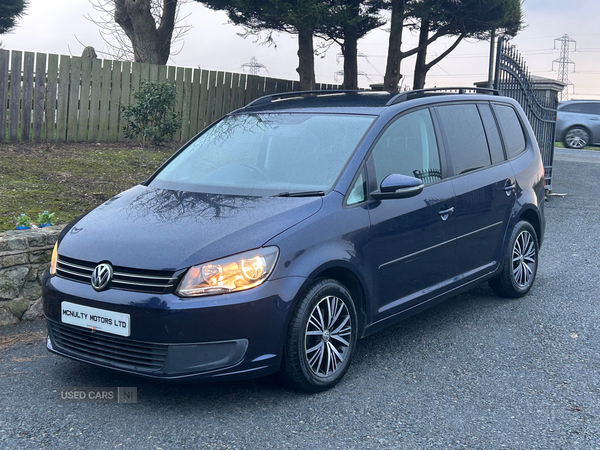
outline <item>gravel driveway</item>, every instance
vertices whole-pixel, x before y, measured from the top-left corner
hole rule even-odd
[[[354,362],[344,380],[333,390],[312,396],[294,393],[281,386],[275,378],[222,384],[186,385],[161,384],[111,372],[51,355],[45,350],[43,321],[0,329],[0,448],[19,448],[262,449],[600,449],[600,306],[599,286],[600,262],[600,152],[556,149],[553,193],[567,193],[567,197],[552,197],[546,204],[547,228],[536,285],[528,296],[519,300],[500,299],[485,285],[359,342]],[[59,403],[57,389],[85,387],[137,387],[137,404]]]

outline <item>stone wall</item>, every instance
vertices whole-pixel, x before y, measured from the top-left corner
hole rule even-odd
[[[63,227],[57,226],[18,231],[14,230],[0,233],[0,326],[18,323],[23,320],[31,320],[43,317],[43,311],[41,299],[41,281],[45,270],[49,267],[53,247]]]

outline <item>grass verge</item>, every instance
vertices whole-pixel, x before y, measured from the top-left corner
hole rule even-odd
[[[585,150],[600,151],[600,147],[596,146],[587,146],[582,149]],[[557,148],[566,148],[562,142],[560,142],[556,141],[554,146]]]
[[[54,212],[58,223],[66,223],[76,217],[94,208],[118,193],[143,181],[177,149],[176,145],[146,149],[141,149],[130,143],[80,143],[58,144],[48,149],[44,144],[0,144],[0,232],[15,228],[15,217],[23,213],[35,220],[40,212],[47,211]]]

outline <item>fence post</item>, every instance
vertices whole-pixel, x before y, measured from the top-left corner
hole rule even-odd
[[[180,116],[180,118],[183,118],[183,110],[184,88],[184,68],[177,68],[176,75],[176,103],[175,110]],[[174,133],[174,140],[181,141],[183,137],[182,134],[182,129],[180,129]]]
[[[199,105],[200,95],[200,80],[201,70],[198,68],[194,68],[193,73],[191,87],[192,88],[191,95],[191,105],[190,124],[190,128],[189,132],[191,137],[197,134],[198,130]]]
[[[92,71],[93,63],[96,59],[85,57],[81,57],[81,84],[79,110],[79,118],[77,126],[77,132],[76,137],[77,141],[86,141],[88,136],[88,126],[90,113],[91,93]]]
[[[119,103],[121,96],[122,65],[120,61],[114,61],[111,73],[111,91],[109,107],[110,111],[109,116],[109,128],[108,141],[114,142],[118,140],[119,130]]]
[[[46,54],[38,53],[36,55],[35,84],[33,124],[33,140],[36,142],[41,142],[42,136],[46,95]]]
[[[30,141],[30,136],[32,121],[33,101],[34,97],[33,93],[33,89],[35,54],[31,52],[24,52],[23,77],[23,92],[21,126],[21,141],[26,142]]]
[[[19,139],[18,138],[20,111],[21,87],[21,74],[22,52],[18,51],[12,51],[10,74],[10,113],[9,136],[10,141],[15,142]]]
[[[69,87],[70,63],[70,56],[60,55],[60,62],[58,84],[57,111],[57,131],[56,140],[63,143],[66,139],[68,103]]]
[[[48,57],[48,71],[45,95],[45,122],[46,126],[45,133],[45,138],[46,142],[53,142],[56,138],[56,123],[57,101],[58,72],[59,68],[59,57],[55,54],[50,54]]]
[[[70,63],[69,94],[67,113],[67,141],[72,142],[77,140],[77,136],[79,120],[78,114],[80,109],[80,85],[82,66],[81,57],[71,57]]]
[[[100,100],[101,94],[102,72],[102,60],[98,59],[93,59],[92,65],[90,107],[90,111],[88,133],[88,140],[92,142],[97,142],[98,140],[100,123]]]
[[[128,106],[131,102],[131,94],[132,96],[131,87],[131,62],[127,61],[123,63],[122,69],[121,84],[121,96],[119,106],[119,111],[121,106]],[[118,125],[119,128],[118,133],[118,140],[120,141],[125,138],[123,125],[123,121],[124,120],[120,119]]]
[[[6,50],[0,49],[0,144],[4,144],[6,140],[7,112],[9,77],[9,64],[10,52]]]
[[[189,139],[189,134],[190,126],[189,122],[190,118],[191,94],[192,68],[185,68],[183,72],[184,76],[183,85],[182,84],[183,93],[181,109],[181,136],[180,140],[184,142]]]
[[[109,108],[111,87],[112,67],[112,60],[103,60],[103,65],[101,75],[101,83],[100,108],[98,141],[103,142],[108,141],[109,114],[110,110]]]

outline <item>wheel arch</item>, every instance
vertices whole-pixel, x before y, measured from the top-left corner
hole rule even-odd
[[[538,242],[538,247],[541,247],[541,243],[543,238],[542,231],[542,227],[540,219],[537,213],[532,209],[528,209],[523,211],[519,217],[517,221],[521,220],[525,220],[531,224],[535,231]]]
[[[367,323],[366,294],[364,285],[356,274],[349,268],[342,265],[331,265],[317,269],[309,278],[311,284],[316,280],[326,278],[334,279],[344,285],[349,291],[355,304],[356,311],[358,319],[358,336],[361,337]]]

